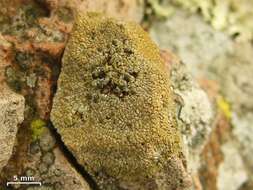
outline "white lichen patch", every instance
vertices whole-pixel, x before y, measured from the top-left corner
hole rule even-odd
[[[200,88],[195,80],[191,76],[187,70],[185,64],[180,63],[172,65],[171,79],[172,77],[172,85],[175,93],[181,97],[181,109],[179,109],[178,118],[178,122],[181,128],[181,132],[183,136],[184,143],[187,156],[188,166],[192,172],[196,172],[200,164],[199,161],[199,155],[207,141],[210,134],[214,125],[213,126],[214,115],[214,111],[210,101],[205,91]]]

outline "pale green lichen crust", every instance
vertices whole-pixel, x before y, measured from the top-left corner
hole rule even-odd
[[[239,41],[248,41],[252,40],[253,36],[253,24],[252,20],[253,16],[253,0],[239,0],[241,1],[233,0],[176,0],[170,0],[174,5],[179,5],[183,8],[195,13],[197,12],[201,14],[206,21],[207,21],[216,29],[224,31],[230,35],[234,37],[238,38]],[[152,0],[155,1],[157,0]]]
[[[51,119],[66,145],[72,152],[80,164],[82,164],[89,173],[96,178],[101,173],[121,182],[143,182],[147,179],[151,179],[163,170],[168,160],[181,156],[181,140],[177,127],[172,93],[170,89],[169,78],[165,65],[160,56],[159,50],[146,33],[137,25],[133,23],[126,23],[112,19],[96,13],[90,13],[78,16],[64,53],[62,69],[58,83],[58,89],[55,97],[51,114]]]

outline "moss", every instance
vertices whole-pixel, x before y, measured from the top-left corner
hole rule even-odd
[[[40,139],[41,135],[44,133],[46,125],[46,122],[40,119],[35,119],[37,120],[33,120],[30,125],[30,127],[32,134],[32,140],[35,141],[39,139]]]
[[[52,122],[61,135],[64,142],[83,166],[96,178],[97,173],[110,176],[115,179],[129,182],[144,181],[153,177],[165,167],[168,159],[178,155],[181,150],[181,142],[175,118],[175,107],[166,69],[158,48],[150,39],[148,35],[137,25],[133,23],[123,23],[92,12],[78,17],[64,54],[62,70],[58,82],[58,90],[55,97],[51,116]]]

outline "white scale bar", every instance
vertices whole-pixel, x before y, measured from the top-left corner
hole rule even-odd
[[[7,182],[7,186],[12,185],[18,184],[23,185],[38,185],[42,186],[42,183],[40,182]]]

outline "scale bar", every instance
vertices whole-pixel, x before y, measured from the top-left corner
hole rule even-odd
[[[23,185],[38,185],[42,186],[42,183],[40,182],[7,182],[7,186],[12,185],[18,184]]]

